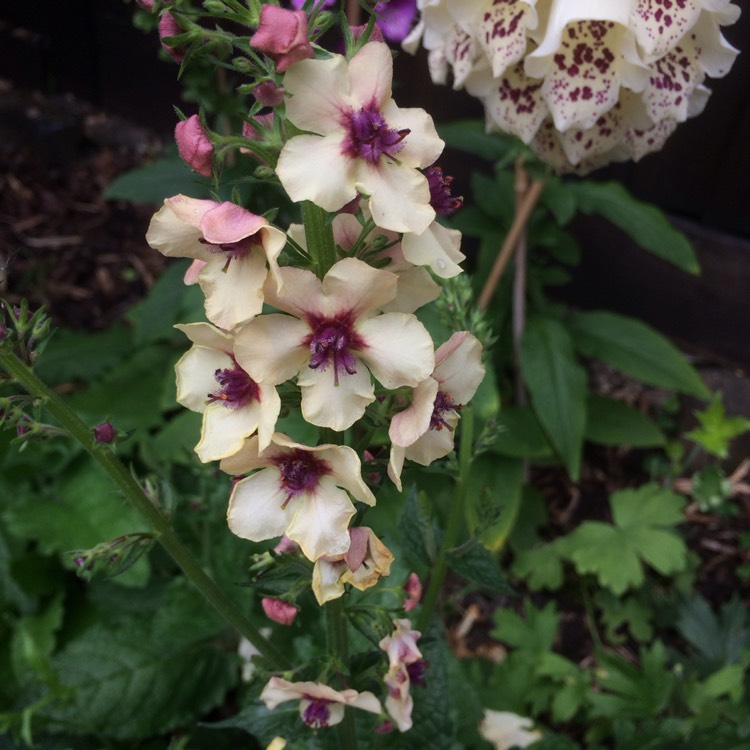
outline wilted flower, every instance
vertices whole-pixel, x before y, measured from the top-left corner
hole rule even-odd
[[[650,0],[600,0],[596,3],[575,3],[568,0],[480,0],[468,4],[460,0],[420,0],[421,21],[404,45],[412,52],[421,38],[428,51],[432,80],[444,83],[451,68],[454,88],[465,88],[484,103],[488,130],[501,130],[515,134],[557,169],[584,172],[613,160],[636,159],[661,147],[678,123],[701,112],[709,93],[702,84],[706,76],[718,77],[727,73],[737,52],[721,37],[720,26],[736,21],[740,10],[728,0],[691,0],[687,2],[654,2]]]
[[[479,727],[479,731],[482,737],[494,745],[495,750],[509,750],[513,748],[526,748],[541,739],[542,735],[538,730],[531,731],[532,721],[528,718],[522,717],[511,712],[497,711],[486,709],[483,719]]]
[[[377,226],[399,232],[423,232],[434,218],[427,179],[418,171],[433,163],[443,148],[430,116],[421,109],[399,109],[391,98],[392,60],[389,48],[384,43],[370,42],[362,47],[350,61],[338,54],[326,59],[304,60],[290,68],[284,79],[287,118],[297,127],[309,133],[291,138],[282,149],[277,166],[277,176],[293,201],[309,200],[328,211],[337,211],[361,193],[369,196],[369,208]]]
[[[351,448],[326,444],[310,447],[297,443],[277,432],[266,450],[260,451],[257,436],[250,438],[239,452],[221,462],[221,469],[233,475],[254,472],[234,485],[230,499],[227,518],[231,532],[242,538],[258,542],[283,535],[300,544],[303,554],[313,561],[325,555],[345,554],[351,545],[348,526],[356,510],[349,496],[368,505],[375,505],[375,498],[361,478],[361,465],[358,456]]]
[[[429,465],[433,461],[446,455],[453,449],[454,441],[453,432],[459,419],[458,409],[472,398],[484,376],[485,369],[481,362],[481,344],[473,335],[465,331],[456,333],[434,353],[436,365],[433,374],[414,389],[410,406],[393,417],[388,433],[392,443],[388,472],[390,479],[401,489],[400,475],[405,457],[422,465]]]
[[[220,203],[178,195],[164,200],[164,206],[153,216],[146,235],[149,245],[168,257],[189,257],[206,263],[195,268],[198,281],[205,295],[206,314],[210,321],[219,327],[229,330],[260,313],[263,305],[263,287],[267,274],[266,262],[279,284],[277,259],[286,242],[286,234],[271,225],[263,218],[231,202]]]
[[[434,362],[433,342],[425,328],[413,315],[396,312],[377,314],[396,294],[397,277],[388,271],[378,270],[355,258],[347,258],[335,263],[322,282],[310,271],[289,267],[279,269],[284,289],[278,293],[271,284],[266,286],[266,302],[291,315],[273,314],[258,316],[241,329],[235,343],[236,360],[258,382],[278,384],[296,375],[302,394],[301,408],[304,419],[312,424],[340,431],[346,429],[362,416],[367,405],[375,399],[370,373],[387,388],[415,386],[431,372]]]
[[[238,365],[234,355],[234,337],[207,323],[195,323],[177,326],[193,343],[193,347],[180,359],[175,367],[177,378],[177,401],[184,406],[203,415],[201,438],[195,449],[201,461],[206,462],[230,456],[241,449],[245,439],[257,431],[261,451],[270,444],[282,404],[274,386],[257,383]]]
[[[381,704],[372,693],[367,691],[360,693],[352,689],[337,691],[321,683],[313,682],[290,682],[274,675],[265,686],[259,697],[271,711],[282,703],[297,699],[300,703],[300,714],[303,721],[307,726],[316,729],[334,726],[343,720],[345,706],[350,706],[378,714],[381,710]]]

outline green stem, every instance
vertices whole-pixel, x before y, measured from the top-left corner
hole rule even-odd
[[[303,201],[302,206],[302,213],[308,252],[313,261],[316,273],[321,280],[336,261],[336,248],[333,236],[332,226],[327,212],[309,201]]]
[[[275,668],[288,668],[288,662],[284,654],[260,634],[231,599],[227,597],[207,575],[193,555],[178,537],[161,511],[149,499],[131,474],[108,446],[97,443],[91,430],[68,405],[11,352],[0,347],[0,366],[5,370],[32,396],[43,400],[47,409],[99,464],[131,503],[148,522],[156,534],[158,540],[185,574],[215,609],[243,636],[249,640]]]
[[[448,556],[456,544],[467,496],[469,471],[471,465],[473,438],[473,413],[470,407],[465,407],[460,424],[459,473],[456,495],[450,508],[442,544],[439,555],[434,567],[417,624],[418,631],[425,632],[436,605],[446,573]]]
[[[327,625],[328,653],[337,660],[348,667],[349,655],[347,625],[344,603],[342,597],[329,602],[325,605]],[[358,746],[356,728],[351,710],[347,710],[344,714],[344,718],[336,727],[339,750],[357,750]]]

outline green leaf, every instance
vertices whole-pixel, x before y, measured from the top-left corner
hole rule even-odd
[[[723,471],[719,465],[713,464],[693,474],[691,481],[691,493],[699,505],[701,511],[711,513],[720,512],[732,493],[731,483],[725,476]]]
[[[517,649],[536,655],[540,655],[551,650],[556,637],[560,619],[553,601],[548,602],[543,609],[538,609],[527,599],[525,605],[525,619],[513,610],[505,608],[496,610],[494,617],[496,628],[490,633],[493,637]]]
[[[699,444],[709,453],[723,459],[728,457],[730,441],[750,429],[750,420],[738,416],[730,417],[726,416],[721,394],[717,393],[706,410],[693,412],[700,426],[686,433],[685,437]]]
[[[563,563],[559,545],[554,542],[548,544],[524,550],[517,554],[513,567],[513,573],[525,579],[530,590],[537,591],[544,588],[554,590],[560,589],[563,582]]]
[[[438,546],[437,531],[428,500],[424,493],[418,493],[417,488],[414,484],[408,491],[403,513],[399,525],[402,538],[410,540],[404,552],[412,567],[430,566],[437,557]]]
[[[555,454],[533,410],[526,406],[504,406],[497,419],[500,430],[500,437],[498,441],[493,447],[493,451],[507,456],[533,459],[550,458]]]
[[[484,123],[480,120],[464,120],[448,123],[442,123],[438,125],[438,133],[448,146],[480,156],[490,161],[496,161],[506,159],[518,150],[518,142],[510,136],[497,133],[489,134],[485,132]]]
[[[566,183],[566,187],[574,196],[579,210],[584,213],[597,213],[606,218],[632,237],[640,246],[657,256],[692,274],[699,274],[700,268],[693,247],[685,235],[673,227],[658,208],[634,199],[621,184],[614,182],[575,181]]]
[[[626,638],[625,632],[621,632],[625,625],[633,638],[638,641],[645,643],[653,639],[652,610],[647,604],[634,596],[629,596],[623,599],[616,597],[606,590],[601,590],[596,597],[596,601],[601,610],[601,617],[606,629],[606,637],[609,642],[615,644],[622,643]]]
[[[448,564],[450,568],[464,578],[486,589],[508,594],[514,592],[501,574],[500,567],[497,561],[489,551],[479,544],[475,544],[468,549],[448,557]]]
[[[564,327],[556,320],[540,317],[531,317],[528,322],[521,343],[521,369],[536,415],[571,477],[577,480],[579,473],[586,414],[586,376],[584,370],[576,362],[570,338]]]
[[[589,394],[587,401],[587,419],[585,431],[585,440],[602,445],[623,445],[637,447],[651,447],[665,444],[665,436],[652,420],[640,412],[622,402],[594,394]]]
[[[173,156],[159,159],[149,165],[131,170],[115,179],[107,188],[104,193],[105,200],[123,200],[138,203],[160,204],[167,198],[180,194],[195,198],[211,198],[211,181],[193,172],[177,154]]]
[[[679,523],[682,519],[683,498],[655,484],[648,484],[633,490],[623,490],[613,494],[610,500],[614,525],[595,521],[585,522],[567,537],[566,554],[580,574],[595,573],[601,585],[620,595],[629,588],[641,586],[644,579],[643,563],[648,564],[664,575],[674,574],[684,569],[687,562],[687,549],[683,540],[672,531],[664,528]]]
[[[601,311],[576,313],[567,323],[576,349],[586,356],[603,360],[623,372],[650,385],[679,391],[705,399],[709,398],[710,392],[694,368],[690,366],[681,353],[663,336],[640,321],[613,313]]]
[[[35,680],[50,681],[51,676],[50,659],[56,643],[56,633],[62,624],[64,611],[62,595],[57,595],[41,613],[20,618],[15,626],[11,643],[11,659],[15,676],[20,685],[27,685]]]

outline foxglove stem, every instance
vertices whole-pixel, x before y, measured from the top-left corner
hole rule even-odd
[[[442,544],[437,561],[434,566],[427,591],[423,601],[421,613],[416,627],[419,631],[424,632],[428,629],[429,623],[438,599],[446,573],[448,556],[456,545],[458,535],[465,508],[472,454],[473,440],[473,412],[471,406],[466,406],[463,410],[458,429],[460,430],[459,464],[459,475],[456,493],[450,508]]]
[[[312,260],[316,275],[322,280],[336,261],[336,248],[333,236],[332,224],[329,218],[328,212],[309,201],[303,201],[302,206],[302,216],[305,229],[305,235],[308,252]]]
[[[41,399],[48,410],[74,439],[95,459],[127,499],[147,521],[155,532],[159,541],[186,576],[209,602],[239,633],[250,641],[273,667],[283,669],[289,666],[286,657],[255,628],[231,599],[226,596],[203,570],[193,555],[178,537],[161,511],[150,501],[132,475],[108,446],[97,443],[93,432],[71,408],[6,347],[0,347],[0,366],[33,397]]]

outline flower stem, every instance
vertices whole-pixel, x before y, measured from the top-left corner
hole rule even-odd
[[[439,555],[433,570],[417,624],[417,629],[422,632],[426,631],[442,587],[447,569],[448,556],[456,544],[467,495],[469,474],[471,464],[472,454],[474,423],[473,414],[471,406],[466,406],[463,411],[460,424],[459,475],[455,497],[450,508],[447,522]]]
[[[347,625],[344,603],[342,597],[328,602],[325,606],[327,623],[328,653],[348,668],[349,655]],[[344,718],[336,727],[339,750],[357,750],[358,746],[356,730],[353,714],[349,710],[344,712]]]
[[[176,534],[159,508],[151,502],[133,476],[108,446],[97,443],[91,430],[71,408],[6,347],[0,347],[0,366],[33,397],[43,400],[45,407],[65,429],[100,465],[127,499],[147,521],[155,532],[157,539],[181,569],[208,601],[239,633],[250,641],[270,664],[277,668],[288,668],[288,662],[284,654],[260,634],[237,606],[215,583],[203,570],[197,560]]]
[[[336,261],[336,247],[334,242],[332,225],[327,212],[309,201],[303,201],[302,206],[302,213],[308,252],[313,262],[316,273],[321,280]]]

